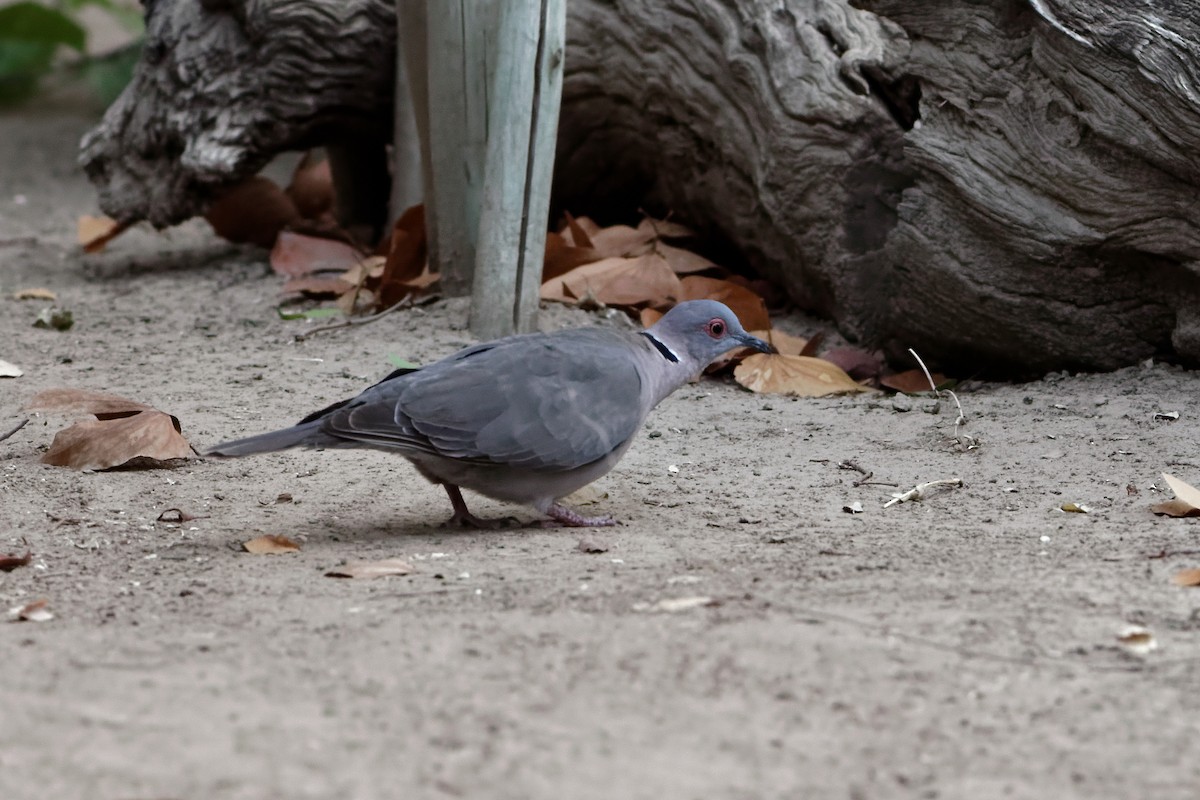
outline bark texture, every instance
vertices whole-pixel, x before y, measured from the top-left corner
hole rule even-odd
[[[214,194],[256,173],[279,152],[326,144],[343,149],[337,160],[354,164],[366,183],[388,177],[382,150],[391,136],[391,93],[395,60],[395,12],[389,3],[370,0],[146,0],[146,42],[132,82],[81,144],[80,163],[97,189],[105,213],[123,221],[147,220],[161,228],[203,213]]]
[[[567,60],[555,185],[559,202],[577,210],[617,197],[627,209],[643,202],[665,208],[736,245],[755,268],[784,285],[800,305],[834,318],[845,332],[901,358],[906,347],[959,370],[1037,371],[1060,368],[1109,368],[1168,352],[1200,362],[1200,1],[1018,0],[984,3],[947,0],[577,0],[569,6]],[[389,2],[314,0],[230,3],[218,8],[159,1],[149,17],[154,41],[133,85],[85,142],[83,158],[109,214],[167,225],[198,212],[214,188],[253,172],[278,150],[330,139],[349,119],[378,132],[389,122],[394,16]]]

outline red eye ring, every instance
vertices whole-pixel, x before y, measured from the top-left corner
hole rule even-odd
[[[714,318],[707,323],[704,327],[705,332],[711,337],[715,339],[720,339],[725,336],[727,329],[726,323],[721,318]]]

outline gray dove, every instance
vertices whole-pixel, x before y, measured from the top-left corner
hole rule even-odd
[[[444,487],[455,511],[449,523],[492,528],[504,521],[480,519],[469,512],[459,488],[467,488],[491,498],[532,506],[562,526],[603,526],[617,524],[611,517],[588,518],[557,501],[607,473],[621,459],[653,407],[721,355],[740,345],[771,353],[771,346],[745,332],[732,310],[717,301],[697,300],[677,304],[652,327],[637,333],[594,328],[516,335],[472,346],[425,367],[397,370],[357,396],[308,415],[295,426],[217,445],[207,455],[234,457],[298,447],[319,448],[372,448],[396,452],[408,459],[425,478]]]

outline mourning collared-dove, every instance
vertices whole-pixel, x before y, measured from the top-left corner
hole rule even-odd
[[[450,521],[484,528],[496,523],[471,515],[460,492],[460,486],[497,499],[531,506],[561,524],[572,526],[613,525],[611,517],[587,518],[557,501],[608,472],[627,450],[652,408],[722,354],[741,345],[770,353],[770,345],[746,333],[729,307],[709,299],[676,304],[655,326],[638,333],[595,328],[517,335],[469,347],[421,369],[399,369],[357,396],[311,414],[293,427],[216,445],[208,455],[240,456],[292,448],[373,448],[397,452],[410,460],[425,478],[444,487],[455,510]]]

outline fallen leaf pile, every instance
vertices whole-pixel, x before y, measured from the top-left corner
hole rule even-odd
[[[179,419],[139,402],[102,392],[69,388],[41,391],[26,405],[26,410],[90,416],[94,419],[79,422],[57,432],[49,450],[41,457],[43,463],[83,470],[102,470],[120,467],[173,467],[178,460],[192,458],[194,451],[182,435]]]
[[[282,301],[334,300],[336,307],[281,314],[286,319],[316,319],[337,312],[346,315],[377,313],[432,291],[439,277],[428,266],[424,206],[406,210],[380,243],[363,241],[361,232],[341,230],[334,217],[334,188],[328,160],[317,160],[309,153],[297,165],[287,188],[260,174],[226,190],[212,202],[205,216],[217,234],[230,241],[270,247],[271,268],[284,278]],[[587,217],[565,216],[559,228],[546,234],[541,299],[589,308],[618,307],[649,327],[678,302],[711,298],[731,307],[746,329],[765,333],[773,341],[787,336],[772,330],[767,299],[779,296],[769,283],[737,275],[685,246],[697,234],[677,222],[645,216],[636,226],[619,224],[603,227]],[[863,381],[877,379],[882,364],[875,354],[853,348],[838,348],[821,357],[802,342],[769,355],[740,350],[710,368],[711,373],[737,365],[733,378],[753,392],[814,396],[869,391]],[[90,253],[99,249],[125,228],[101,217],[80,219],[79,240]],[[904,373],[883,384],[897,391],[926,391],[924,380]]]

